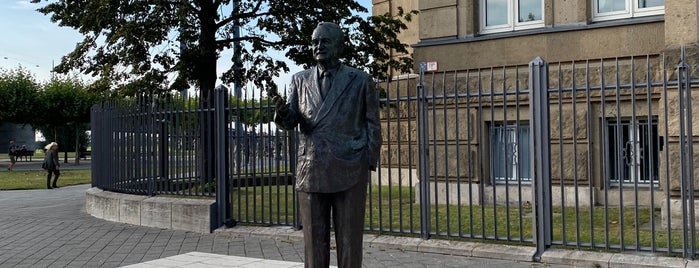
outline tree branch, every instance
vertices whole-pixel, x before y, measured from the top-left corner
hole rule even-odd
[[[283,44],[283,42],[279,41],[275,42],[266,40],[260,37],[254,36],[246,36],[242,37],[236,38],[231,38],[219,40],[215,41],[217,45],[221,45],[237,41],[257,41],[263,43],[267,45],[276,45]]]
[[[227,24],[236,19],[246,18],[260,16],[268,15],[271,14],[267,12],[256,14],[260,9],[263,2],[263,0],[258,0],[258,1],[255,7],[249,12],[243,13],[236,15],[232,15],[229,17],[217,23],[216,28],[218,28],[222,27]],[[233,12],[236,13],[235,9]]]

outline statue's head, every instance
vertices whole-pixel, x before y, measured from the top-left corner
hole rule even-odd
[[[312,35],[311,45],[314,58],[321,64],[330,66],[334,66],[338,62],[344,48],[344,34],[338,25],[330,22],[321,22],[315,29]]]

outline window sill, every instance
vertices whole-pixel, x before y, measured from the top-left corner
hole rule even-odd
[[[637,186],[633,184],[635,183],[623,183],[621,184],[617,182],[611,182],[608,184],[610,187],[610,189],[620,189],[618,188],[625,189],[633,189]],[[654,189],[659,189],[659,184],[658,182],[655,182],[651,183],[638,183],[637,185],[638,189],[648,189],[652,187]]]
[[[532,185],[532,181],[530,180],[519,180],[521,181],[514,180],[510,180],[506,181],[502,180],[497,180],[492,183],[492,185],[497,186],[514,186],[523,185],[530,186]]]

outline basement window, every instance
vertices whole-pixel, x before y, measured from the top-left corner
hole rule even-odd
[[[492,125],[490,131],[491,148],[492,178],[494,183],[504,183],[508,181],[531,181],[530,140],[530,129],[528,124],[510,124],[501,123]]]
[[[639,120],[623,120],[619,121],[607,121],[606,141],[607,151],[606,157],[608,165],[607,174],[610,182],[627,184],[632,183],[636,183],[649,184],[658,182],[660,150],[661,140],[658,135],[657,121]]]

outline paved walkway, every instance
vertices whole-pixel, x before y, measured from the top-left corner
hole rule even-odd
[[[43,157],[35,157],[30,161],[17,161],[13,169],[15,171],[40,170],[42,170],[41,166],[43,162]],[[91,158],[84,159],[80,159],[80,164],[75,166],[75,158],[68,158],[68,163],[64,163],[63,157],[59,157],[61,162],[61,168],[65,170],[80,169],[91,169]],[[0,172],[7,172],[7,169],[10,163],[10,159],[0,159]]]
[[[78,185],[49,190],[0,191],[0,267],[116,267],[142,263],[184,254],[200,254],[195,252],[301,263],[303,259],[303,240],[293,237],[270,237],[246,235],[228,231],[204,234],[136,226],[99,220],[86,214],[84,209],[85,193],[89,185]],[[573,266],[556,265],[478,258],[396,250],[374,247],[364,247],[364,267],[470,267],[489,268],[493,267],[520,268],[542,267],[561,268]]]

